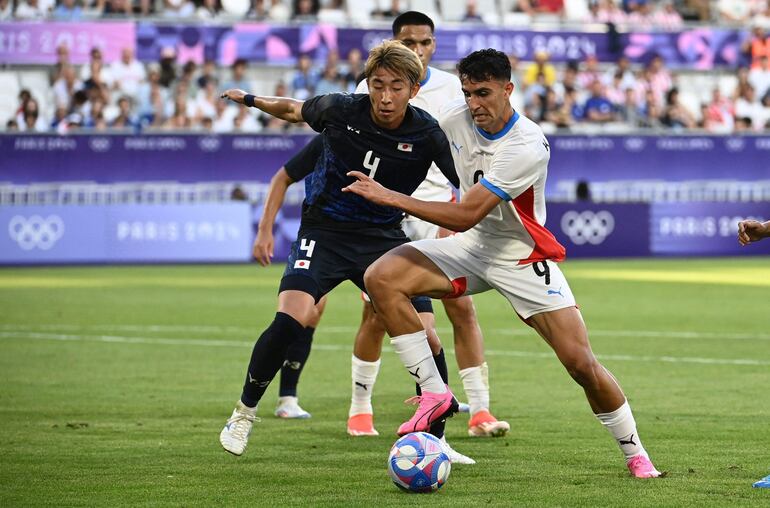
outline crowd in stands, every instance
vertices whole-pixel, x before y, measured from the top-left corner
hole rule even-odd
[[[554,64],[546,52],[537,53],[533,62],[521,62],[514,56],[510,57],[516,91],[513,105],[548,129],[577,130],[595,128],[619,131],[641,128],[681,131],[700,129],[713,133],[754,132],[770,130],[770,38],[761,21],[770,19],[770,0],[667,1],[633,0],[592,0],[585,2],[587,18],[597,22],[643,24],[646,16],[673,29],[682,23],[681,9],[687,8],[698,19],[715,8],[730,14],[730,21],[741,22],[752,16],[752,34],[743,47],[748,64],[720,80],[714,80],[712,89],[700,91],[697,101],[679,88],[679,76],[667,69],[663,59],[656,56],[644,65],[633,64],[623,57],[613,64],[601,64],[591,55],[582,61]],[[105,64],[101,50],[92,48],[89,63],[78,67],[70,63],[68,46],[57,47],[57,63],[51,68],[49,97],[34,96],[28,89],[21,89],[15,117],[7,121],[5,131],[44,132],[103,131],[107,130],[158,131],[257,132],[307,128],[286,123],[252,109],[237,107],[218,98],[223,90],[231,88],[254,90],[246,60],[237,60],[230,68],[221,68],[210,60],[201,65],[180,59],[171,46],[163,49],[158,62],[140,63],[130,48],[123,49],[120,60]],[[340,91],[353,92],[363,72],[363,55],[357,49],[342,57],[332,50],[323,62],[315,62],[307,55],[301,55],[295,68],[276,81],[270,94],[300,98]],[[254,16],[280,21],[292,19],[316,20],[323,9],[345,9],[345,1],[296,0],[290,3],[279,0],[247,0]],[[163,5],[146,0],[96,0],[95,4],[82,7],[108,13],[152,13],[167,15],[175,7],[174,16],[221,8],[219,0],[202,0],[201,5],[184,4],[189,0],[163,0]],[[27,19],[32,12],[45,16],[82,9],[76,0],[15,0],[0,0],[0,12]],[[566,0],[513,0],[507,3],[519,14],[563,16]],[[365,4],[379,7],[373,15],[386,17],[396,15],[407,3],[396,0],[379,5],[375,0]],[[482,21],[477,0],[470,0],[465,4],[467,21]],[[40,101],[53,101],[50,115],[41,110]]]
[[[50,19],[70,21],[108,17],[112,18],[143,17],[200,20],[222,19],[228,21],[239,19],[261,20],[281,23],[292,22],[328,22],[343,25],[357,24],[391,18],[407,10],[422,10],[438,21],[525,25],[534,22],[586,22],[609,23],[620,26],[632,26],[638,29],[678,29],[684,22],[713,22],[740,25],[751,22],[770,23],[770,3],[766,0],[293,0],[0,0],[0,21]]]

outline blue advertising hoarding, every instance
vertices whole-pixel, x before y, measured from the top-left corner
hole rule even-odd
[[[194,262],[244,262],[249,260],[253,237],[250,205],[243,203],[171,205],[37,206],[16,206],[0,208],[0,264]]]

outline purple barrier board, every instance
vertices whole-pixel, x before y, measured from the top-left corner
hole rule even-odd
[[[724,203],[693,202],[689,203],[656,203],[651,210],[651,250],[654,255],[691,256],[714,255],[722,256],[739,255],[770,255],[770,241],[759,242],[743,247],[737,242],[737,224],[740,220],[749,219],[764,221],[770,219],[770,203]]]
[[[547,207],[547,217],[546,226],[566,249],[568,259],[586,257],[641,257],[650,255],[649,223],[650,217],[650,204],[632,204],[550,203]]]
[[[725,137],[714,136],[549,136],[552,148],[546,192],[547,197],[554,195],[559,180],[597,182],[631,180],[657,180],[674,182],[692,180],[723,180],[754,181],[770,179],[770,136]]]
[[[0,208],[0,264],[167,262],[244,262],[249,260],[253,238],[250,206],[244,203],[169,205],[56,206],[24,206]]]
[[[206,182],[211,181],[268,181],[280,167],[309,141],[311,134],[296,135],[219,135],[153,135],[149,136],[99,135],[0,135],[0,180],[20,184],[39,182],[91,181],[102,183],[148,181]],[[695,136],[555,136],[549,136],[552,155],[546,189],[546,196],[554,196],[559,182],[585,180],[591,182],[626,180],[643,180],[677,181],[709,179],[753,181],[770,179],[770,136],[743,137]]]
[[[19,183],[81,181],[93,181],[99,183],[149,181],[177,181],[185,183],[215,181],[268,181],[279,168],[308,142],[310,135],[277,136],[238,136],[164,135],[137,136],[109,135],[105,136],[75,135],[69,136],[42,135],[38,136],[0,136],[0,150],[4,155],[0,159],[0,181]]]
[[[70,62],[76,64],[84,64],[90,61],[90,50],[94,47],[101,48],[104,60],[108,63],[119,59],[121,50],[126,47],[135,48],[136,44],[135,22],[74,23],[62,22],[0,22],[0,64],[55,64],[58,46],[63,43],[70,48]]]

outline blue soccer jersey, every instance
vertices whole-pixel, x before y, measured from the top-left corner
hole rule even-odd
[[[312,98],[303,104],[302,113],[304,120],[315,130],[322,133],[321,152],[306,183],[306,196],[303,215],[303,224],[319,227],[343,228],[347,226],[356,227],[361,225],[390,227],[402,221],[403,213],[398,209],[377,205],[354,193],[343,193],[342,189],[354,181],[346,174],[355,169],[371,176],[384,187],[409,195],[423,182],[433,161],[454,185],[459,185],[447,139],[436,120],[423,110],[409,105],[403,122],[397,129],[389,130],[377,126],[371,118],[369,96],[365,94],[339,94],[335,93]],[[312,143],[306,149],[312,153]]]

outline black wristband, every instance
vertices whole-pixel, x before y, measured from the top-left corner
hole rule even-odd
[[[256,97],[255,96],[255,95],[250,94],[246,94],[243,101],[244,105],[248,106],[249,107],[253,107],[255,106],[254,102]]]

